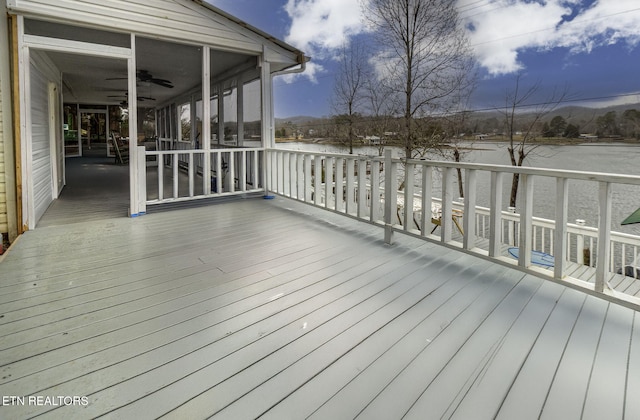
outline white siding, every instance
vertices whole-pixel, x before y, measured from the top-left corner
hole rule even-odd
[[[296,54],[206,7],[191,0],[155,0],[151,2],[146,0],[84,0],[7,0],[10,11],[29,17],[51,19],[69,22],[98,29],[108,29],[180,40],[191,43],[205,44],[220,49],[259,54],[263,53],[263,45],[267,45],[272,56],[290,64],[296,64]]]
[[[5,173],[6,169],[4,135],[5,137],[4,128],[4,121],[2,109],[2,85],[0,82],[0,233],[4,233],[8,232],[7,201],[7,189],[6,182],[7,178]],[[0,73],[0,78],[2,77]]]
[[[48,80],[45,74],[41,71],[39,66],[32,62],[30,75],[31,85],[31,147],[32,173],[33,197],[35,212],[34,224],[39,220],[53,200],[52,187],[51,148],[49,138],[50,131],[49,122]]]

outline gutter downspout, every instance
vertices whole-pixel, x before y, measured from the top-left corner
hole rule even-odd
[[[306,63],[312,59],[309,57],[304,56],[304,54],[300,54],[297,61],[300,66],[299,68],[289,69],[287,69],[279,71],[272,73],[272,77],[283,75],[291,74],[295,74],[304,72],[306,69]]]

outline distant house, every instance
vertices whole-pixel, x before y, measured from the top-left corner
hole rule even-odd
[[[595,140],[599,138],[598,137],[597,135],[587,134],[580,134],[579,137],[581,139]]]
[[[486,134],[476,134],[475,136],[475,140],[486,140],[488,137],[488,135]]]
[[[0,233],[8,233],[12,239],[26,230],[34,228],[49,206],[56,200],[66,184],[65,158],[81,157],[97,142],[105,146],[113,132],[129,139],[130,216],[141,214],[145,209],[141,191],[144,175],[139,165],[137,141],[151,135],[167,148],[206,149],[222,144],[242,147],[244,141],[259,138],[263,148],[273,145],[272,77],[278,74],[303,71],[307,59],[301,51],[200,0],[136,0],[99,2],[82,0],[0,0],[0,60]],[[123,114],[129,124],[123,124]]]
[[[384,143],[383,139],[382,139],[378,136],[365,136],[365,142],[369,145],[380,145]]]

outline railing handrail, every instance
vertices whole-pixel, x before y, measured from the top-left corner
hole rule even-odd
[[[267,148],[268,191],[313,204],[358,219],[385,226],[385,241],[390,242],[395,231],[419,237],[502,263],[514,261],[505,256],[504,246],[518,246],[520,250],[516,265],[523,270],[615,301],[620,293],[608,289],[608,280],[616,268],[627,264],[630,254],[634,257],[640,254],[640,237],[611,230],[612,185],[617,184],[640,185],[640,176],[489,164],[396,158],[388,148],[385,157]],[[599,217],[598,227],[590,227],[568,221],[568,180],[593,181],[598,187]],[[555,220],[533,216],[533,195],[534,181],[538,176],[556,179]],[[502,197],[503,179],[510,174],[521,174],[521,192],[520,213],[503,210]],[[573,263],[583,264],[582,257],[595,273],[595,282],[567,278],[567,264],[571,257]],[[477,179],[480,172],[491,173],[490,207],[477,207]],[[432,234],[432,213],[420,210],[429,208],[440,199],[431,196],[435,182],[441,182],[441,208],[436,226],[440,226],[440,238]],[[551,253],[556,262],[551,271],[532,265],[533,250]],[[464,171],[467,188],[463,203],[455,201],[454,175],[457,168]],[[634,308],[640,308],[640,298],[626,295],[622,300]],[[404,205],[403,194],[414,197],[414,205]],[[404,177],[405,191],[399,191],[393,186]],[[433,176],[433,169],[441,170],[442,176],[437,179]],[[487,245],[479,239],[489,242],[488,251],[480,248]],[[422,191],[422,196],[414,194],[414,189]],[[463,209],[459,215],[456,209]]]
[[[553,169],[533,167],[517,166],[494,164],[482,164],[463,162],[440,161],[436,160],[410,159],[406,159],[395,157],[391,162],[398,163],[407,163],[418,165],[457,169],[464,169],[484,171],[490,172],[494,171],[513,174],[522,174],[558,178],[566,178],[570,179],[636,185],[640,185],[640,176],[597,172]],[[277,149],[270,148],[266,151],[273,151],[287,153],[292,153],[301,155],[320,156],[349,159],[368,160],[383,162],[385,158],[381,156],[359,155],[354,155],[334,153],[301,151],[277,148]]]

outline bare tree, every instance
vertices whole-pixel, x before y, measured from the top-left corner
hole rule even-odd
[[[415,149],[428,147],[438,138],[425,133],[420,123],[424,117],[439,111],[443,103],[463,85],[468,83],[474,64],[467,38],[458,16],[455,0],[370,0],[363,3],[363,14],[378,38],[378,45],[383,46],[378,56],[378,75],[383,83],[391,89],[395,97],[389,98],[398,104],[397,114],[402,116],[404,125],[402,134],[406,158],[413,157]]]
[[[516,77],[514,90],[506,92],[505,105],[503,112],[508,143],[508,150],[511,166],[523,166],[525,160],[540,144],[535,142],[536,138],[541,134],[542,121],[547,115],[555,110],[568,97],[568,91],[566,87],[562,90],[554,89],[547,99],[538,104],[534,105],[534,112],[527,112],[526,120],[518,121],[518,114],[522,108],[528,107],[541,88],[541,83],[537,82],[527,89],[522,90],[520,84],[521,74]],[[520,176],[513,173],[510,197],[510,206],[516,207]]]
[[[346,124],[346,141],[349,147],[349,153],[353,155],[353,144],[355,136],[354,127],[356,123],[361,117],[361,112],[365,99],[365,84],[368,77],[368,66],[366,52],[363,44],[355,38],[351,43],[343,45],[340,51],[340,66],[336,76],[332,99],[332,103],[334,111],[340,118],[340,122]]]
[[[366,104],[365,108],[369,116],[367,127],[367,133],[376,137],[380,140],[377,144],[378,154],[382,156],[385,145],[393,135],[395,128],[396,119],[393,113],[393,105],[388,98],[392,95],[386,86],[382,85],[370,74],[365,84],[365,92]]]

